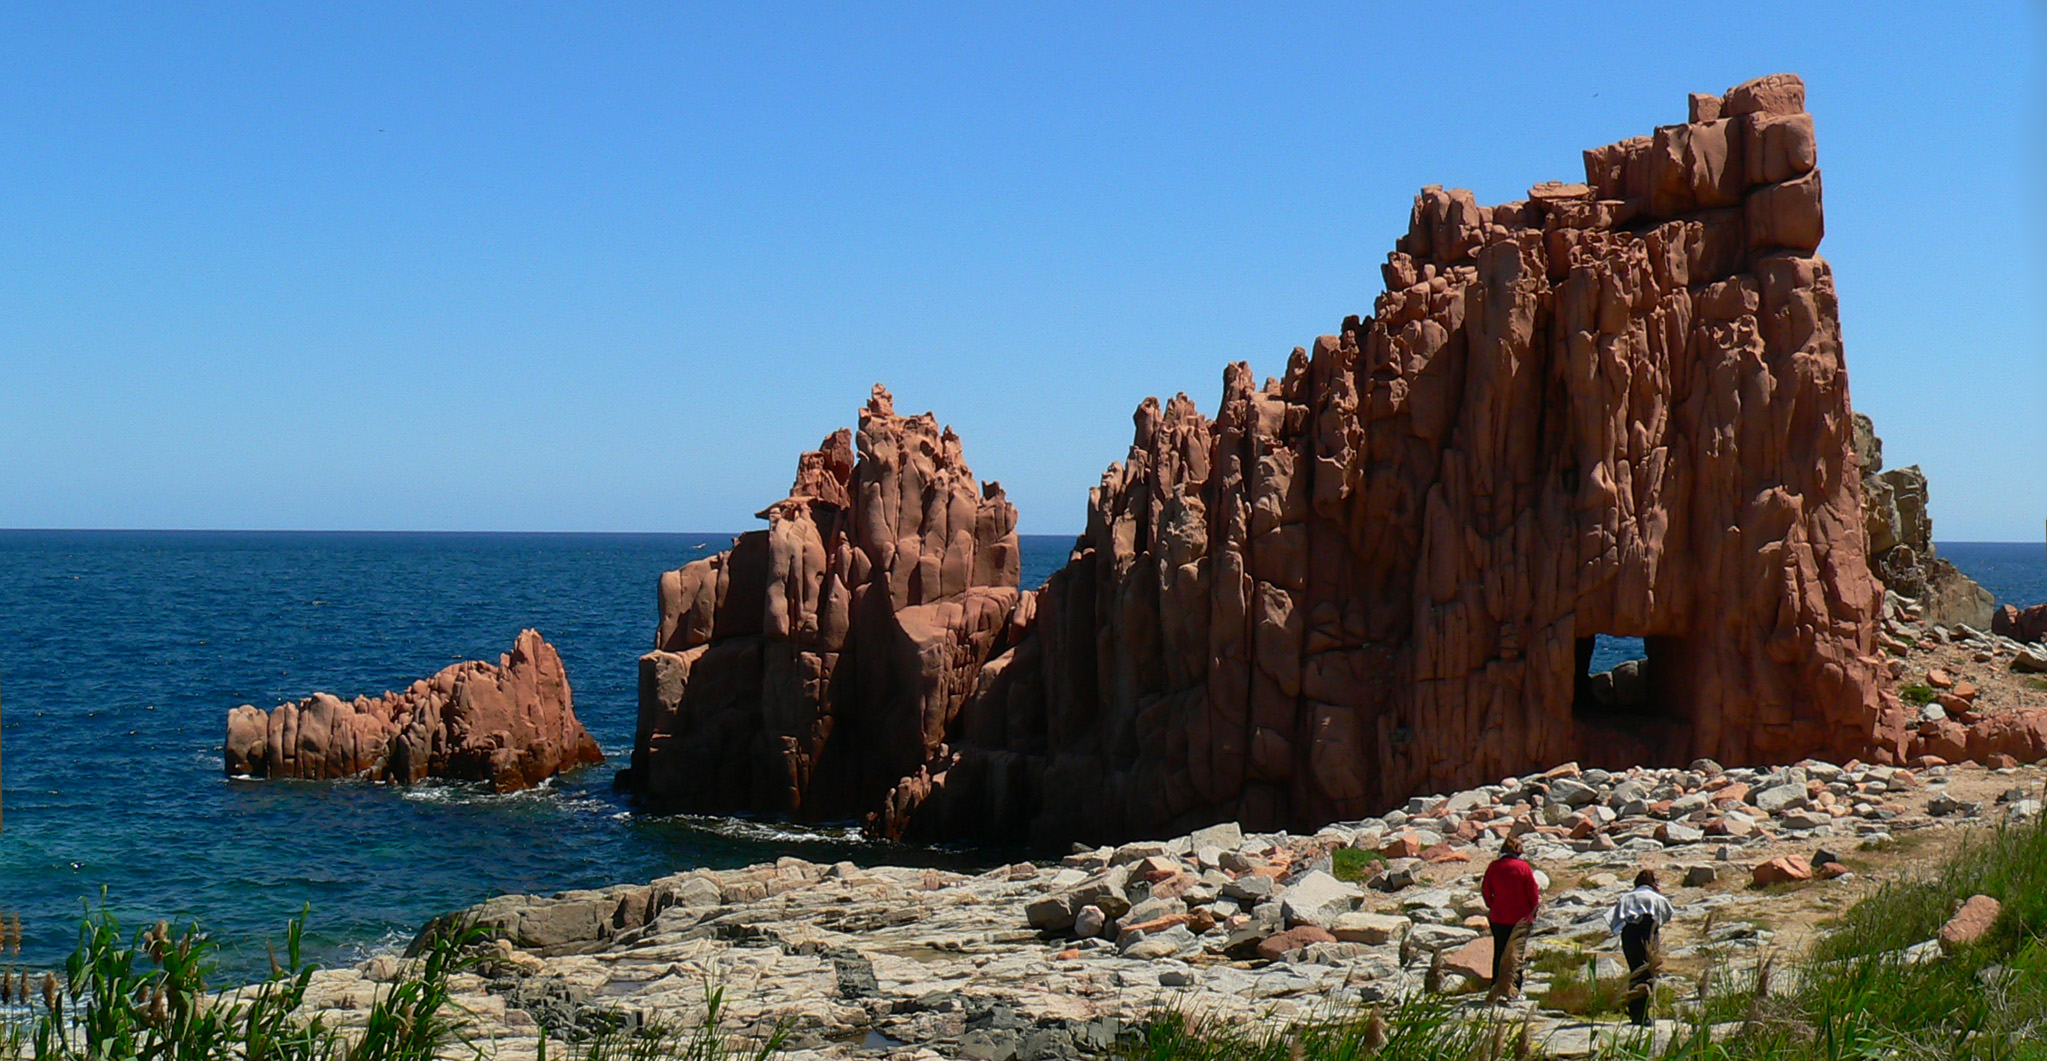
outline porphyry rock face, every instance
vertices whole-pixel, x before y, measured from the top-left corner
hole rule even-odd
[[[1993,621],[1994,597],[1947,560],[1936,555],[1929,512],[1927,479],[1917,464],[1890,470],[1883,469],[1882,442],[1868,416],[1856,412],[1854,419],[1854,449],[1862,467],[1865,525],[1871,566],[1887,588],[1901,596],[1921,601],[1926,620],[1946,626],[1963,624],[1982,630]]]
[[[621,781],[655,808],[717,812],[750,810],[835,819],[872,811],[898,781],[939,756],[988,659],[1010,642],[1019,599],[1016,513],[996,483],[979,486],[964,461],[959,439],[930,415],[896,416],[889,392],[877,385],[854,434],[842,429],[800,460],[790,496],[760,513],[770,526],[737,538],[732,549],[661,577],[656,650],[641,658],[638,730],[632,766]]]
[[[527,788],[570,768],[603,761],[600,749],[574,715],[570,686],[557,652],[536,631],[524,630],[496,665],[477,660],[452,665],[400,692],[345,701],[324,692],[265,712],[248,704],[228,713],[224,753],[226,774],[261,778],[321,780],[351,778],[415,783],[427,778],[487,782],[500,792]]]
[[[1585,182],[1537,184],[1524,201],[1482,208],[1468,192],[1425,188],[1389,261],[1374,313],[1295,353],[1283,377],[1258,384],[1243,364],[1226,369],[1220,412],[1210,421],[1184,397],[1139,408],[1134,446],[1094,492],[1073,561],[1037,593],[1016,645],[985,666],[948,758],[905,781],[875,824],[886,835],[1027,832],[1040,840],[1162,834],[1213,820],[1298,829],[1369,814],[1416,792],[1452,790],[1570,758],[1608,765],[1788,761],[1815,754],[1893,758],[1902,753],[1904,717],[1884,696],[1872,642],[1881,589],[1868,566],[1832,269],[1814,254],[1824,228],[1813,129],[1798,78],[1780,74],[1692,101],[1690,121],[1585,153]],[[1646,638],[1642,706],[1614,712],[1585,697],[1584,665],[1599,634]]]
[[[2022,642],[2047,642],[2047,602],[2023,608],[2008,604],[1998,607],[1993,614],[1991,628],[1993,633]]]
[[[866,815],[876,835],[1052,841],[1165,835],[1221,820],[1296,831],[1377,812],[1414,793],[1455,790],[1573,759],[1604,765],[1793,761],[1807,755],[1899,761],[1913,720],[1888,693],[1872,643],[1883,590],[1870,571],[1832,270],[1814,254],[1824,230],[1812,123],[1798,78],[1781,74],[1691,101],[1690,121],[1586,153],[1583,183],[1539,183],[1523,201],[1481,208],[1469,192],[1423,189],[1372,312],[1293,354],[1284,376],[1257,384],[1246,365],[1229,365],[1214,420],[1184,396],[1140,405],[1130,455],[1103,475],[1069,564],[1035,592],[1016,593],[1011,511],[996,493],[976,499],[952,441],[871,404],[855,462],[842,435],[803,459],[796,490],[730,552],[663,578],[659,650],[642,660],[641,731],[628,783],[664,807]],[[1586,664],[1598,634],[1645,638],[1630,698],[1594,698]]]

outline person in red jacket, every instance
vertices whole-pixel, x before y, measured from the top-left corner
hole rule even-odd
[[[1523,925],[1531,927],[1542,897],[1533,870],[1524,857],[1520,839],[1508,836],[1503,842],[1500,856],[1488,866],[1482,879],[1481,894],[1487,906],[1494,942],[1492,998],[1506,997],[1511,989],[1503,981],[1511,975],[1513,996],[1520,993],[1523,976],[1518,950],[1525,947],[1528,928],[1516,929]]]

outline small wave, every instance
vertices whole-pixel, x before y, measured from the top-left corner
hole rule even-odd
[[[414,936],[392,927],[373,940],[349,942],[338,948],[337,953],[341,960],[350,965],[357,964],[382,955],[399,956],[410,944]]]
[[[862,843],[864,838],[857,827],[804,827],[788,823],[703,815],[670,815],[647,820],[680,824],[705,832],[733,839],[762,843]]]

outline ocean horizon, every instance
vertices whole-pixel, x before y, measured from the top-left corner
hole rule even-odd
[[[639,880],[695,868],[728,868],[791,854],[815,860],[976,867],[1005,861],[1003,850],[885,845],[862,840],[852,822],[802,828],[765,820],[641,814],[610,783],[630,752],[636,713],[637,657],[652,646],[658,574],[727,547],[733,534],[596,532],[111,530],[0,530],[0,753],[4,758],[4,825],[0,825],[0,915],[22,918],[21,967],[48,968],[70,951],[84,907],[101,899],[129,926],[195,919],[217,935],[229,973],[257,974],[287,918],[310,906],[308,941],[329,962],[401,944],[429,917],[506,892],[545,892]],[[610,760],[527,792],[500,796],[468,785],[430,783],[409,788],[360,782],[262,782],[224,777],[219,751],[226,712],[240,703],[266,708],[325,690],[345,698],[399,688],[461,659],[497,659],[523,627],[538,628],[561,652],[579,716]],[[2047,548],[2037,543],[1948,543],[1936,548],[2005,602],[2047,601]],[[1066,561],[1074,535],[1024,535],[1022,584],[1034,588]],[[1596,668],[1639,651],[1639,642],[1612,638]]]

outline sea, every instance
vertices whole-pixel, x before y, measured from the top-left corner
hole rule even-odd
[[[162,920],[201,923],[220,943],[224,977],[258,975],[289,917],[306,912],[306,938],[314,956],[331,963],[402,945],[427,918],[504,893],[542,893],[764,861],[785,854],[821,861],[976,867],[1000,861],[999,851],[872,844],[849,824],[807,829],[764,820],[641,814],[610,785],[633,740],[637,657],[652,645],[658,574],[728,546],[730,534],[547,534],[0,531],[0,924],[21,921],[19,951],[0,950],[0,969],[51,969],[73,948],[84,911],[104,908],[131,930]],[[580,717],[612,761],[519,794],[499,795],[466,785],[243,781],[222,776],[220,748],[226,711],[243,702],[265,708],[323,690],[347,697],[396,689],[461,659],[495,659],[529,625],[559,648]],[[2005,601],[2047,601],[2047,551],[2038,544],[1944,543],[1938,549]],[[1068,558],[1071,536],[1023,538],[1023,584],[1035,587]],[[1619,638],[1600,651],[1623,659],[1631,648]]]

